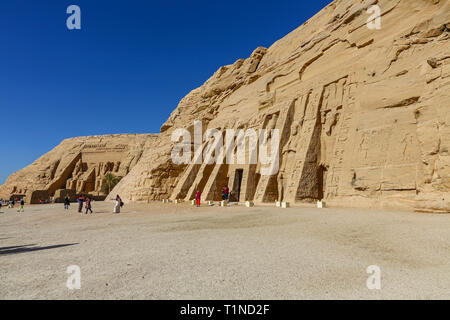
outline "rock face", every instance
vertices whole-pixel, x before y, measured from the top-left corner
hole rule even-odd
[[[236,201],[270,202],[280,199],[292,203],[310,202],[322,198],[328,205],[343,206],[411,208],[427,211],[450,211],[450,1],[440,0],[336,0],[299,28],[268,48],[257,48],[249,58],[221,68],[201,87],[187,95],[162,127],[158,140],[152,149],[146,149],[142,159],[112,192],[132,201],[145,201],[164,198],[191,199],[198,188],[202,191],[204,200],[219,200],[223,185],[229,185]],[[280,146],[280,170],[273,176],[262,176],[260,165],[206,164],[175,165],[171,160],[171,152],[176,142],[171,142],[171,135],[176,129],[185,128],[191,131],[195,119],[201,121],[204,129],[279,129],[281,133]],[[366,12],[373,4],[381,8],[381,29],[370,28],[367,22],[374,11]]]
[[[261,202],[285,201],[292,204],[322,200],[329,206],[392,207],[438,212],[450,212],[450,0],[336,0],[303,25],[268,48],[257,48],[250,57],[221,68],[202,86],[186,96],[162,127],[158,138],[138,140],[136,154],[123,151],[120,156],[108,158],[109,153],[96,153],[95,160],[84,160],[82,142],[66,142],[35,164],[12,176],[4,187],[10,193],[33,189],[55,190],[64,187],[81,191],[85,182],[109,170],[120,172],[124,175],[131,169],[111,193],[129,201],[146,201],[164,199],[191,199],[197,190],[202,190],[203,200],[220,200],[222,186],[231,186],[233,200]],[[201,163],[175,164],[171,159],[171,154],[178,142],[171,139],[176,130],[184,128],[193,133],[195,119],[203,124],[203,132],[207,129],[278,129],[280,133],[280,168],[274,175],[262,175],[263,164],[211,164]],[[376,19],[373,5],[380,9],[381,29],[373,28]],[[96,182],[90,182],[89,189],[98,190]]]
[[[89,194],[94,197],[101,198],[107,195],[101,192],[103,178],[108,171],[119,177],[124,177],[137,164],[146,148],[151,148],[151,144],[157,139],[157,135],[132,135],[115,135],[82,137],[65,140],[49,153],[43,156],[27,167],[10,176],[4,185],[0,186],[0,197],[7,199],[14,197],[25,197],[28,203],[37,203],[41,200],[47,200],[51,196],[58,198],[64,198],[67,194],[73,199],[76,194]]]

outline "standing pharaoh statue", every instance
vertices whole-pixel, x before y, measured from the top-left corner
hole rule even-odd
[[[275,113],[276,114],[268,115],[269,121],[266,128],[267,132],[267,141],[264,142],[268,143],[272,136],[272,130],[275,130],[279,115]]]
[[[263,146],[271,146],[272,130],[276,129],[277,122],[279,117],[278,113],[275,113],[271,114],[265,115],[267,124],[263,129],[267,131],[264,137],[260,137],[260,142],[262,141]],[[257,174],[261,172],[261,164],[262,163],[258,162],[256,170]]]
[[[288,141],[282,151],[281,156],[281,165],[279,173],[277,177],[278,187],[278,201],[283,202],[284,198],[285,185],[287,181],[287,172],[289,172],[286,165],[295,163],[295,157],[297,149],[298,137],[298,133],[299,123],[298,121],[294,121],[291,127],[291,135]]]

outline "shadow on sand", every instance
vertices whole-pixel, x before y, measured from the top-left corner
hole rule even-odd
[[[28,252],[44,250],[53,249],[70,246],[76,245],[79,243],[73,243],[69,244],[63,244],[59,245],[47,246],[42,247],[35,244],[17,246],[5,247],[0,247],[0,255],[6,255],[24,253]]]

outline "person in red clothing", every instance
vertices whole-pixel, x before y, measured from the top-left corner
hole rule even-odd
[[[225,186],[222,191],[222,200],[228,200],[229,196],[229,190],[228,186]]]
[[[82,213],[84,199],[83,196],[80,195],[77,200],[78,202],[78,212],[81,213]]]
[[[197,207],[200,207],[201,199],[201,192],[198,190],[195,197],[196,201]]]
[[[86,209],[86,213],[87,215],[89,210],[92,215],[93,212],[91,208],[91,200],[88,196],[86,199],[86,206],[85,204]]]

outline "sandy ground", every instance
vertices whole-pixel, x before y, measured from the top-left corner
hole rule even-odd
[[[94,202],[94,215],[77,214],[75,203],[67,213],[60,204],[25,207],[25,213],[18,214],[16,209],[2,209],[0,215],[0,299],[392,299],[423,299],[450,298],[450,215],[419,214],[410,212],[392,212],[361,209],[330,209],[253,207],[209,207],[195,208],[185,204],[126,205],[122,214],[111,214],[113,204],[109,202]],[[367,275],[366,270],[371,264],[381,267],[381,290],[369,290],[366,285]],[[68,290],[66,282],[69,275],[66,271],[69,265],[78,265],[81,269],[81,290]]]

